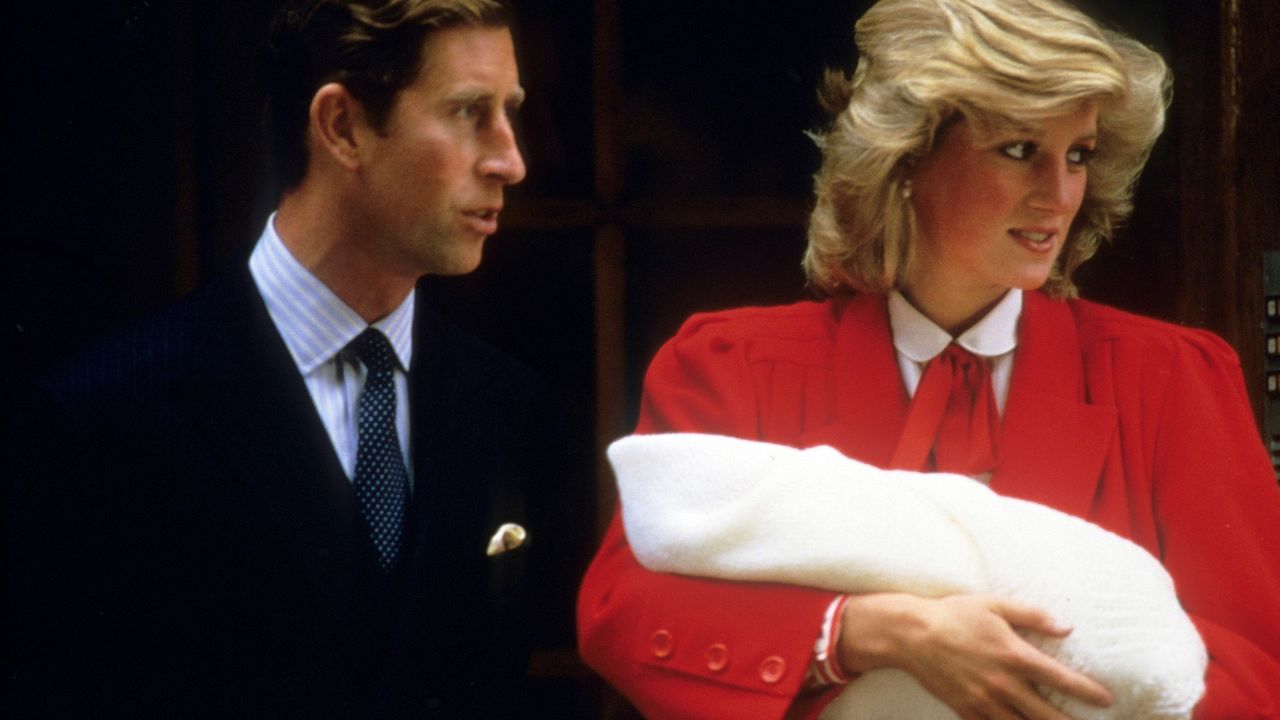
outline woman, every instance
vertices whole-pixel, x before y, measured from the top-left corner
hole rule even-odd
[[[1169,76],[1158,55],[1054,0],[881,0],[856,25],[860,61],[852,78],[831,80],[825,94],[837,116],[820,141],[824,153],[804,267],[827,301],[695,316],[658,354],[648,372],[638,431],[715,433],[803,447],[825,444],[878,467],[964,472],[990,484],[993,490],[1075,514],[1132,540],[1162,561],[1211,655],[1199,718],[1280,718],[1280,493],[1255,430],[1234,353],[1216,337],[1076,300],[1071,274],[1129,212],[1132,186],[1163,123]],[[1063,636],[1071,632],[1041,610],[985,596],[955,595],[938,600],[884,592],[848,597],[805,587],[708,580],[649,572],[637,564],[616,518],[583,584],[578,606],[582,655],[648,716],[658,718],[767,718],[816,716],[849,676],[883,666],[903,669],[962,718],[1065,718],[1034,689],[1058,691],[1101,708],[1111,702],[1111,691],[1033,648],[1023,634]]]

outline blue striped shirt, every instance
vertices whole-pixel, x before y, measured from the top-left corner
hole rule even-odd
[[[299,370],[348,479],[354,476],[357,442],[357,403],[366,372],[362,364],[344,348],[368,326],[360,316],[294,258],[274,230],[274,212],[268,221],[249,259],[250,271],[272,319]],[[372,324],[388,337],[399,363],[395,376],[397,399],[397,431],[412,485],[413,469],[410,459],[407,369],[411,363],[414,296],[412,290],[405,300],[388,315]]]

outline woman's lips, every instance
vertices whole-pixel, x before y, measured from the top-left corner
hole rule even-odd
[[[1054,241],[1057,235],[1056,230],[1048,229],[1016,228],[1009,230],[1009,234],[1022,245],[1035,252],[1047,252],[1052,250],[1054,246]]]

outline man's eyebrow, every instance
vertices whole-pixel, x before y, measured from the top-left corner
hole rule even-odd
[[[446,94],[444,97],[444,101],[449,104],[463,105],[487,101],[494,96],[489,89],[465,87]]]
[[[487,103],[495,99],[495,93],[491,90],[483,88],[462,88],[445,96],[445,102],[454,105],[463,105],[477,103]],[[518,106],[524,102],[526,93],[522,87],[517,86],[504,100],[504,104]]]

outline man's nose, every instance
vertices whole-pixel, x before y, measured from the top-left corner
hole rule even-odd
[[[494,128],[491,142],[480,162],[479,170],[484,177],[499,179],[505,185],[517,184],[525,177],[526,167],[516,140],[515,130],[509,119],[503,117]]]

